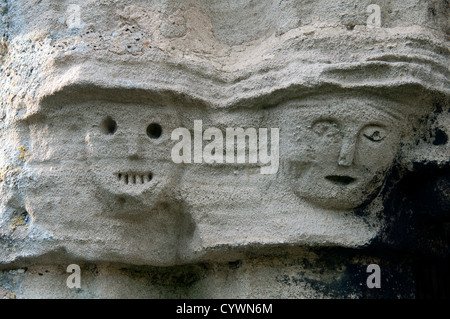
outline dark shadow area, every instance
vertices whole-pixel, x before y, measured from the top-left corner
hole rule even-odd
[[[449,270],[450,240],[450,164],[428,163],[415,163],[412,170],[404,176],[386,197],[385,206],[385,217],[387,221],[387,227],[382,236],[373,246],[380,250],[386,249],[395,251],[400,256],[406,256],[410,265],[415,284],[416,298],[437,299],[450,299],[450,274]]]

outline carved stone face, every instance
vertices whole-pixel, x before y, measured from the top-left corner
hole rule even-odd
[[[67,102],[63,100],[44,107],[42,113],[26,121],[30,139],[30,155],[27,161],[27,178],[24,191],[27,212],[33,217],[33,223],[46,231],[56,240],[63,239],[67,249],[72,255],[100,260],[140,263],[163,264],[172,263],[184,253],[184,247],[192,237],[193,225],[189,215],[185,214],[173,203],[172,194],[183,166],[171,161],[171,150],[175,142],[170,140],[170,133],[180,125],[178,114],[171,105],[160,103],[125,103],[94,100],[79,102],[71,100]]]
[[[291,156],[289,161],[295,193],[301,198],[322,207],[339,210],[351,210],[369,203],[378,193],[383,184],[386,174],[393,164],[398,152],[400,144],[400,122],[381,109],[390,107],[383,102],[366,98],[338,97],[334,98],[311,100],[297,109],[301,123],[294,126],[298,152]]]
[[[173,163],[170,157],[171,144],[170,132],[180,124],[176,113],[166,107],[155,105],[136,105],[93,101],[79,105],[64,106],[48,115],[33,131],[32,138],[39,137],[33,145],[33,156],[30,162],[41,167],[46,163],[67,169],[76,167],[70,176],[78,181],[74,184],[66,178],[55,175],[57,180],[50,184],[60,185],[58,193],[71,189],[71,191],[85,194],[81,197],[90,200],[92,206],[94,201],[101,206],[101,213],[105,216],[142,216],[149,213],[157,205],[169,200],[168,190],[177,181],[181,166]],[[36,178],[44,182],[54,175],[46,173]]]
[[[180,166],[173,163],[170,159],[170,132],[179,125],[176,113],[160,107],[153,107],[149,108],[128,106],[103,109],[97,112],[92,118],[93,123],[88,130],[85,137],[93,180],[97,187],[96,197],[105,205],[105,213],[116,215],[126,215],[143,214],[160,202],[167,200],[167,190],[176,181]]]

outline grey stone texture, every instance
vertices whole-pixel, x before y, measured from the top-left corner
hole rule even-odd
[[[293,1],[293,0],[0,0],[0,298],[419,298],[436,296],[433,280],[442,275],[439,288],[449,279],[443,270],[449,265],[449,5],[447,1]],[[272,155],[270,164],[251,160],[248,152],[243,162],[225,162],[226,152],[239,151],[238,146],[226,149],[227,133],[230,128],[254,129],[261,139],[261,129],[268,129],[267,153]],[[173,137],[177,129],[185,128],[192,138],[192,162],[177,163],[172,155],[181,142]],[[382,289],[368,289],[366,266],[379,263],[382,270]],[[68,264],[79,264],[82,270],[82,289],[68,289]],[[200,134],[214,132],[215,152],[208,154],[225,161],[207,162],[207,149],[213,145],[212,139],[200,135],[194,124],[201,120]],[[381,26],[371,27],[369,4],[380,6]],[[195,162],[197,137],[200,136],[201,162]],[[263,174],[265,166],[271,165],[275,172]],[[438,296],[449,295],[447,287]],[[251,136],[245,146],[251,150]]]

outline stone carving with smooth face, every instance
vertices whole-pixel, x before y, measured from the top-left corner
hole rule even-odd
[[[68,102],[52,102],[43,108],[44,115],[38,115],[28,121],[32,154],[29,159],[30,179],[27,184],[27,209],[34,221],[57,237],[61,236],[75,242],[93,243],[87,252],[77,252],[80,247],[68,245],[71,252],[89,258],[144,263],[152,261],[163,264],[175,262],[187,249],[181,247],[189,244],[193,230],[192,220],[180,208],[180,201],[174,202],[172,192],[180,177],[182,166],[173,163],[170,157],[170,151],[174,144],[170,139],[170,132],[181,125],[177,112],[163,102],[120,103],[94,99],[86,101]],[[127,245],[127,250],[118,249],[119,245]]]
[[[168,1],[84,1],[79,3],[79,24],[75,27],[72,1],[56,0],[29,1],[17,0],[0,3],[0,98],[0,263],[8,268],[36,263],[102,262],[160,266],[206,262],[231,261],[252,256],[263,258],[293,246],[361,248],[378,239],[390,210],[382,208],[384,198],[379,196],[391,168],[400,160],[409,165],[441,157],[448,161],[446,146],[400,147],[414,135],[409,132],[410,115],[416,107],[426,114],[432,113],[432,94],[448,96],[448,55],[446,7],[443,1],[384,1],[380,4],[382,19],[381,28],[367,28],[367,3],[350,1]],[[260,174],[258,163],[175,164],[170,157],[175,143],[169,137],[176,128],[192,128],[195,120],[202,120],[204,128],[276,128],[280,130],[280,170],[275,174]],[[229,277],[250,287],[248,296],[262,296],[260,288],[240,279],[253,268]],[[405,105],[365,93],[381,94],[384,89]],[[410,107],[416,96],[429,102]],[[227,280],[213,289],[222,290],[228,285]],[[301,285],[291,285],[296,298]],[[270,294],[275,286],[265,277]],[[288,296],[284,285],[277,296]],[[246,289],[232,288],[243,296]],[[204,294],[209,294],[213,285],[207,285]]]
[[[90,165],[97,188],[96,197],[105,204],[105,213],[117,216],[126,216],[144,214],[162,202],[168,201],[168,190],[175,182],[182,166],[173,164],[169,156],[170,132],[180,125],[177,113],[162,107],[154,106],[147,107],[143,105],[138,106],[106,105],[98,101],[98,108],[92,119],[98,122],[91,125],[85,137]]]
[[[405,124],[399,112],[399,107],[396,103],[370,97],[353,96],[349,94],[311,98],[301,101],[295,102],[300,122],[296,124],[296,139],[298,152],[290,160],[292,171],[294,192],[301,198],[311,203],[326,208],[338,210],[351,210],[367,205],[379,192],[385,180],[386,175],[399,155],[400,145]]]

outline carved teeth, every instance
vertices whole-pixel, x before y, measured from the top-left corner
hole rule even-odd
[[[148,172],[149,173],[141,173],[128,172],[124,173],[117,173],[116,175],[119,182],[124,184],[127,185],[140,185],[145,184],[151,181],[153,177],[152,173]]]

